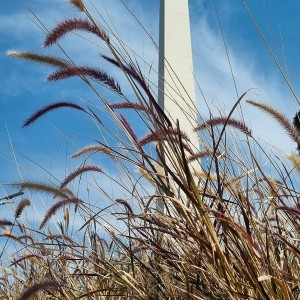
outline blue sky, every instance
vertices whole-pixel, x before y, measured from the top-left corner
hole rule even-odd
[[[51,54],[59,54],[58,49],[54,47],[49,50],[43,49],[44,32],[29,18],[34,18],[24,5],[25,2],[49,29],[65,18],[80,15],[63,0],[44,1],[40,0],[16,1],[2,1],[0,15],[0,99],[1,104],[0,117],[0,184],[19,181],[24,178],[41,179],[63,179],[68,172],[80,164],[80,160],[70,163],[68,157],[82,146],[93,143],[92,139],[98,137],[93,124],[79,113],[68,110],[52,112],[25,130],[21,128],[23,121],[36,110],[52,102],[61,100],[79,102],[86,101],[91,102],[95,101],[93,94],[77,79],[68,80],[62,83],[46,83],[45,78],[53,69],[7,57],[5,53],[9,49],[32,51]],[[239,94],[250,88],[260,89],[260,95],[250,93],[249,98],[272,105],[292,119],[298,107],[250,19],[241,1],[233,0],[216,0],[218,10],[237,84]],[[228,112],[236,100],[235,92],[214,7],[213,1],[190,0],[191,23],[194,58],[194,73],[208,101]],[[299,92],[298,84],[300,29],[300,3],[294,0],[290,1],[268,0],[270,1],[249,1],[249,7],[295,90]],[[127,45],[156,69],[158,58],[155,48],[145,33],[119,0],[92,0],[106,21],[113,25]],[[246,122],[252,128],[255,135],[278,147],[280,151],[287,153],[293,151],[295,147],[280,127],[267,116],[243,103]],[[99,60],[98,55],[107,51],[75,36],[70,36],[62,41],[62,46],[79,63],[99,66],[118,78],[123,89],[130,95],[130,91],[122,77],[118,77],[116,70]],[[158,41],[158,26],[159,0],[123,0],[126,5],[141,22],[155,40]],[[101,90],[103,94],[114,102],[118,102],[114,95]],[[203,100],[197,90],[198,105],[201,112]],[[10,142],[19,154],[14,157]],[[151,72],[150,77],[155,82],[155,72]],[[147,64],[142,63],[141,68],[147,71]],[[20,169],[16,167],[15,158],[20,165]],[[91,35],[83,35],[93,41]],[[48,170],[52,175],[47,174],[42,168]]]

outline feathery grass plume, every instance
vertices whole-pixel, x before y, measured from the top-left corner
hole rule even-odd
[[[135,141],[136,142],[138,143],[138,139],[133,129],[130,125],[125,117],[121,114],[120,113],[120,117],[123,123],[123,124],[127,130],[130,134],[131,136]]]
[[[115,202],[121,204],[125,206],[129,213],[133,214],[133,211],[131,207],[128,202],[122,199],[116,199]]]
[[[5,233],[4,231],[1,235],[0,233],[0,237],[4,237],[18,242],[21,242],[20,238],[12,234],[5,231]]]
[[[177,130],[172,128],[173,127],[169,127],[169,128],[165,130],[165,129],[161,130],[159,129],[155,131],[153,131],[146,135],[138,141],[139,145],[142,147],[152,142],[164,141],[168,141],[174,143],[179,143],[178,132]],[[190,146],[186,144],[186,143],[182,141],[182,145],[185,151],[186,150],[191,156],[195,154],[194,153]],[[182,140],[189,141],[190,141],[189,137],[183,132],[181,130],[181,136]]]
[[[22,127],[24,128],[24,127],[28,126],[44,115],[50,111],[60,108],[64,107],[68,107],[83,111],[84,112],[86,112],[87,111],[80,106],[71,102],[55,102],[55,103],[48,105],[42,108],[36,112],[25,121]]]
[[[72,155],[71,157],[74,158],[76,158],[87,153],[94,152],[100,152],[109,155],[113,157],[115,157],[115,153],[108,147],[106,147],[98,145],[91,145],[86,147],[85,147],[80,150]]]
[[[293,164],[297,172],[300,173],[300,159],[299,155],[297,155],[293,153],[288,155],[287,156],[287,157]]]
[[[269,114],[281,124],[288,134],[297,144],[300,143],[300,135],[290,121],[282,114],[273,108],[267,105],[251,100],[246,100],[246,102],[264,111]]]
[[[69,62],[63,59],[53,56],[46,55],[29,52],[18,51],[14,50],[8,50],[7,53],[8,56],[15,57],[35,62],[42,64],[60,68],[66,68],[70,66]]]
[[[26,207],[31,205],[31,202],[27,199],[26,198],[24,199],[20,202],[15,210],[15,218],[19,218],[20,217],[22,213],[25,208]]]
[[[28,300],[30,299],[39,292],[54,289],[58,290],[60,288],[60,284],[58,282],[48,279],[38,283],[35,283],[24,291],[23,292],[17,299],[18,300]]]
[[[122,95],[121,89],[118,83],[110,76],[105,72],[91,67],[79,66],[69,66],[71,67],[64,68],[53,73],[47,77],[47,80],[51,82],[52,81],[57,81],[76,76],[88,76],[100,83],[103,84],[112,90],[120,95]]]
[[[169,127],[172,127],[172,123],[162,109],[158,104],[154,98],[150,90],[145,81],[143,76],[138,73],[133,67],[134,66],[124,66],[126,65],[120,63],[114,59],[109,57],[105,55],[101,55],[102,58],[119,68],[123,71],[138,83],[142,88],[148,97],[150,102],[154,107],[159,117],[160,116],[166,122]]]
[[[14,225],[11,221],[4,219],[0,219],[0,225],[1,227],[8,226],[13,226]]]
[[[25,182],[21,183],[14,184],[12,185],[18,186],[23,189],[28,189],[34,191],[44,192],[52,194],[56,196],[64,197],[65,198],[71,195],[71,192],[67,190],[63,190],[54,186],[48,185],[42,183],[30,182]]]
[[[38,262],[42,261],[43,257],[35,254],[24,254],[26,255],[22,255],[22,257],[18,259],[14,259],[10,265],[11,266],[15,265],[25,260],[30,260],[38,263]]]
[[[102,169],[96,166],[82,166],[84,167],[80,167],[74,171],[65,178],[61,184],[60,188],[64,188],[67,184],[78,176],[84,173],[85,172],[92,171],[96,172],[103,173]]]
[[[162,129],[158,129],[154,131],[152,131],[139,140],[140,147],[141,146],[143,146],[151,142],[159,141],[164,140],[168,140],[173,137],[178,137],[178,130],[171,128],[166,129],[168,130]],[[190,141],[189,137],[185,133],[181,131],[181,137],[183,140]]]
[[[222,125],[226,126],[228,125],[233,127],[239,130],[249,136],[251,136],[251,131],[244,123],[244,122],[237,120],[233,118],[221,117],[217,117],[205,121],[204,123],[196,127],[194,130],[197,131],[204,130],[202,129],[209,128],[215,126]]]
[[[42,229],[52,216],[61,208],[67,206],[65,205],[73,204],[76,206],[78,206],[83,201],[77,198],[66,198],[68,199],[63,199],[59,201],[50,207],[50,208],[46,213],[40,225],[40,229]]]
[[[109,43],[109,38],[105,31],[99,28],[99,27],[87,20],[74,18],[73,19],[69,19],[61,22],[54,28],[50,31],[46,37],[44,44],[45,47],[49,47],[55,43],[57,43],[60,38],[73,31],[84,31],[92,33],[96,35],[106,42]]]
[[[123,102],[119,103],[116,103],[110,104],[110,107],[114,109],[132,109],[144,111],[146,114],[151,115],[152,113],[146,106],[139,103]]]
[[[64,234],[54,234],[56,235],[51,235],[46,237],[45,240],[47,239],[52,240],[59,240],[59,239],[69,242],[70,244],[74,244],[74,241],[69,237]]]
[[[85,6],[82,0],[69,0],[69,3],[76,7],[77,9],[83,12],[85,8]]]

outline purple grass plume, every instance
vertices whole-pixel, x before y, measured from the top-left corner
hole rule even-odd
[[[152,113],[146,106],[139,103],[123,102],[119,103],[114,103],[110,105],[111,108],[116,109],[132,109],[136,110],[143,111],[147,114],[152,115]]]
[[[31,205],[31,204],[30,200],[26,199],[23,199],[18,205],[16,209],[15,210],[15,218],[19,218],[26,207]]]
[[[177,130],[172,128],[173,127],[170,127],[166,130],[157,130],[146,135],[138,141],[139,145],[142,147],[152,142],[159,142],[167,141],[170,143],[179,143],[178,131]],[[195,153],[194,152],[191,148],[186,142],[189,142],[190,140],[189,138],[184,132],[180,131],[182,141],[182,145],[185,151],[186,150],[192,157]]]
[[[121,204],[127,209],[129,213],[133,214],[133,211],[131,207],[128,202],[122,199],[116,199],[115,202]]]
[[[0,227],[9,226],[13,226],[14,225],[11,221],[4,219],[0,219]]]
[[[10,265],[11,266],[18,264],[23,261],[29,259],[29,260],[34,259],[41,261],[42,261],[43,257],[35,254],[26,254],[28,255],[23,255],[23,256],[17,259],[14,259]]]
[[[72,205],[78,206],[83,201],[77,198],[66,198],[68,199],[63,199],[59,201],[50,207],[50,208],[46,213],[40,225],[40,229],[42,229],[53,215],[61,208],[67,205],[74,204]]]
[[[247,103],[252,105],[260,109],[268,114],[278,121],[279,123],[285,130],[292,140],[293,140],[298,144],[300,144],[300,135],[297,129],[290,121],[286,116],[282,114],[272,107],[268,105],[258,102],[251,100],[246,100]]]
[[[84,31],[92,33],[96,35],[106,42],[109,43],[109,38],[105,31],[99,28],[99,27],[87,20],[74,18],[73,19],[69,19],[61,22],[53,29],[50,31],[46,37],[44,44],[45,47],[49,47],[58,42],[58,40],[67,34],[73,31]]]
[[[25,121],[22,127],[24,128],[25,127],[30,125],[45,114],[53,110],[64,107],[68,107],[72,108],[86,112],[87,111],[80,106],[71,102],[55,102],[55,103],[48,105],[44,107],[36,112]]]
[[[241,121],[237,120],[233,118],[221,117],[216,117],[218,118],[213,118],[208,120],[204,123],[200,125],[195,128],[195,131],[203,130],[203,129],[212,127],[220,125],[229,126],[231,126],[239,130],[245,134],[249,136],[253,135],[252,134],[250,129]]]
[[[121,114],[120,113],[120,117],[123,123],[123,124],[127,130],[130,134],[132,138],[133,138],[135,142],[138,142],[138,140],[137,136],[134,131],[133,129],[125,117]]]
[[[96,166],[82,166],[84,167],[80,167],[74,171],[65,178],[61,184],[60,188],[64,188],[67,184],[78,176],[86,172],[91,171],[102,173],[103,173],[102,169]]]
[[[115,92],[121,95],[122,95],[122,92],[120,87],[118,83],[110,76],[105,72],[91,67],[79,66],[73,66],[65,68],[64,68],[57,71],[48,76],[47,79],[49,81],[57,81],[76,76],[87,76],[92,78],[96,81],[106,86]]]
[[[167,140],[170,140],[175,141],[176,137],[179,138],[178,135],[178,130],[176,129],[170,128],[167,130],[160,130],[160,129],[149,133],[139,140],[140,147],[141,146],[143,146],[151,142]],[[181,138],[186,141],[190,141],[189,137],[183,132],[181,130]]]

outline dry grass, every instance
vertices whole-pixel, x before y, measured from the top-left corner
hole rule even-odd
[[[267,170],[256,153],[265,151],[254,139],[249,128],[242,122],[225,115],[203,122],[197,129],[202,131],[200,141],[204,151],[194,152],[186,135],[182,133],[179,126],[171,128],[169,119],[159,108],[155,97],[137,65],[125,61],[113,42],[99,26],[87,11],[82,1],[68,1],[82,12],[84,19],[65,20],[49,32],[45,44],[50,46],[72,30],[83,30],[96,34],[111,52],[111,57],[104,58],[124,73],[136,96],[135,102],[130,101],[120,90],[118,83],[105,72],[85,67],[78,67],[63,59],[20,52],[8,52],[13,56],[49,64],[59,69],[50,78],[61,79],[77,75],[101,100],[122,134],[116,135],[106,128],[96,110],[67,103],[56,105],[55,109],[70,105],[81,113],[88,113],[101,132],[98,144],[87,146],[75,153],[73,157],[85,158],[82,166],[67,176],[60,186],[31,182],[19,183],[20,188],[46,193],[55,196],[55,203],[50,205],[40,225],[45,231],[26,227],[18,218],[31,202],[25,200],[17,207],[14,218],[1,219],[2,236],[20,246],[7,267],[3,268],[0,284],[1,299],[75,299],[235,299],[300,299],[300,219],[299,192],[284,161],[265,153],[270,163]],[[107,207],[98,207],[84,198],[78,199],[75,192],[70,192],[73,180],[77,190],[82,184],[82,173],[94,175],[90,183],[101,187],[102,180],[110,181],[122,188],[124,199],[113,199],[111,195],[104,195],[113,202]],[[110,157],[119,173],[116,177],[107,174],[98,166],[85,164],[86,159],[97,156]],[[277,119],[295,141],[299,141],[298,134],[289,121],[274,109],[255,102],[248,102],[266,111]],[[90,79],[100,81],[119,96],[121,105],[110,103],[98,90]],[[130,110],[141,118],[138,124],[131,123],[118,111],[123,109]],[[70,223],[71,217],[81,223],[78,238],[74,238]],[[195,172],[192,166],[198,159],[202,159],[202,172]],[[292,167],[299,171],[298,157],[290,156]],[[158,199],[166,205],[164,211],[157,210],[155,203]],[[57,220],[57,227],[46,227],[51,218]],[[145,130],[144,138],[140,138],[138,132],[142,126]],[[48,108],[39,110],[39,116],[48,112]],[[236,130],[238,134],[229,139],[229,133]],[[107,225],[104,215],[111,217],[111,223]],[[155,151],[151,151],[149,144],[156,145]],[[146,179],[152,187],[145,188]],[[31,117],[29,125],[38,119]],[[101,139],[105,133],[106,141]],[[237,102],[243,101],[243,95]]]

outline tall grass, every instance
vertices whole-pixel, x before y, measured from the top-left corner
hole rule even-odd
[[[9,51],[8,55],[55,67],[55,71],[47,77],[48,81],[64,80],[74,76],[79,77],[103,104],[119,130],[116,134],[102,122],[99,113],[93,106],[68,102],[58,102],[41,108],[24,122],[24,126],[29,126],[51,111],[63,108],[74,109],[79,113],[87,114],[99,130],[99,140],[73,154],[77,159],[82,158],[82,164],[74,170],[58,185],[33,181],[16,183],[22,190],[42,192],[53,196],[54,204],[50,205],[38,228],[28,228],[21,220],[22,214],[29,209],[31,201],[23,199],[16,208],[14,216],[1,219],[0,224],[3,229],[1,236],[19,245],[19,250],[13,256],[7,267],[3,268],[0,283],[0,299],[210,299],[300,299],[300,247],[300,215],[299,194],[291,168],[299,169],[300,161],[298,155],[289,155],[290,167],[286,166],[286,159],[270,155],[256,140],[252,132],[245,123],[232,117],[232,113],[247,96],[247,91],[237,100],[230,114],[207,119],[200,115],[198,119],[203,120],[195,130],[199,135],[201,151],[196,151],[185,133],[180,130],[180,120],[174,125],[158,105],[156,96],[140,68],[127,53],[120,52],[118,45],[98,23],[81,0],[68,1],[82,13],[82,18],[64,20],[47,34],[44,44],[47,48],[58,43],[66,35],[76,31],[85,31],[97,36],[111,54],[100,57],[122,72],[137,99],[133,101],[128,98],[119,83],[106,71],[88,66],[79,66],[69,59],[27,52]],[[81,197],[77,191],[84,182],[83,177],[85,173],[93,175],[88,178],[88,184],[96,186],[111,203],[105,207]],[[247,101],[276,119],[296,143],[300,142],[299,134],[291,122],[274,109],[251,100]],[[111,175],[99,165],[90,163],[90,158],[110,159],[118,171],[116,177]],[[122,190],[123,198],[115,199],[100,188],[103,181],[111,182]],[[102,88],[107,88],[119,98],[119,103],[112,103],[102,95]],[[126,110],[131,110],[140,121],[132,122],[121,113]],[[69,219],[75,219],[80,224],[76,238],[72,230]],[[156,200],[164,201],[163,211],[156,208]],[[268,158],[268,169],[261,162]],[[202,168],[194,168],[196,161]],[[140,133],[142,127],[145,132],[143,137]],[[76,188],[72,192],[72,182]],[[56,220],[56,228],[51,221]]]

